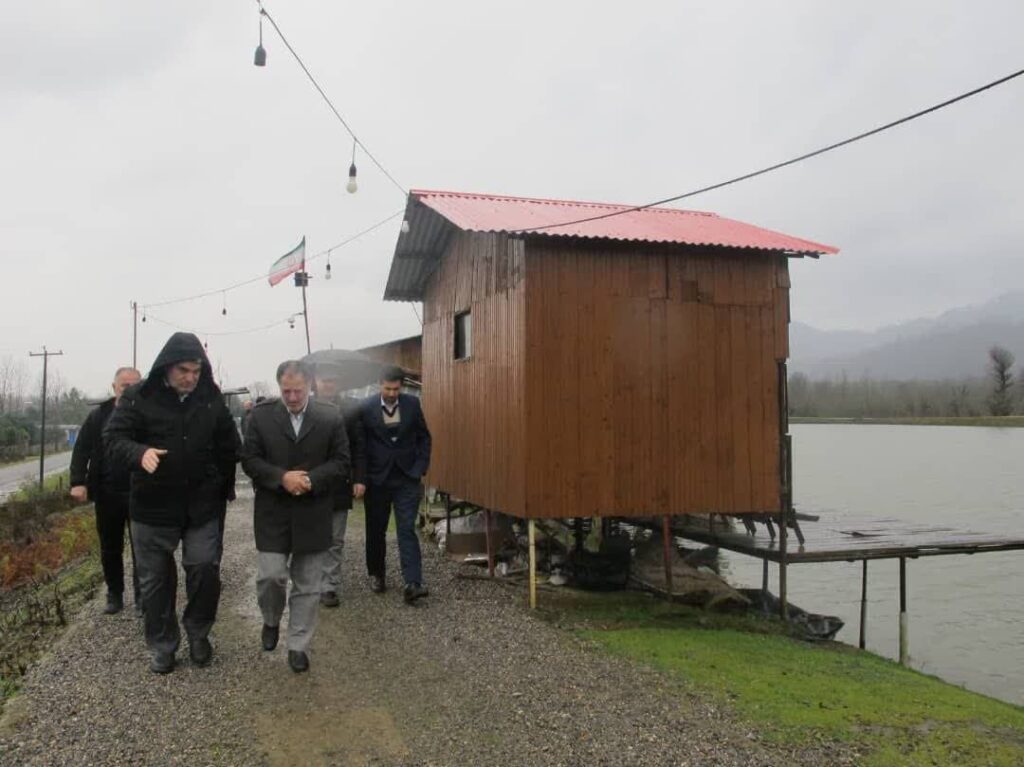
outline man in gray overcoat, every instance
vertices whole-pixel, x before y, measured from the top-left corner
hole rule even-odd
[[[277,376],[281,397],[255,405],[248,420],[242,456],[243,469],[255,485],[254,525],[258,557],[257,596],[264,623],[261,638],[263,650],[272,651],[278,644],[279,625],[287,597],[289,610],[288,663],[296,674],[309,669],[308,649],[316,627],[325,554],[331,543],[335,488],[349,476],[349,450],[345,427],[336,407],[309,398],[312,375],[304,362],[286,361],[278,367]],[[291,594],[286,593],[290,575]]]

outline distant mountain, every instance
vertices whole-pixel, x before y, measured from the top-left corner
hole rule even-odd
[[[813,378],[834,378],[845,374],[851,378],[895,379],[899,380],[959,378],[985,375],[987,367],[987,354],[990,347],[997,344],[1006,347],[1024,364],[1024,291],[1002,295],[984,304],[952,309],[935,318],[914,320],[873,331],[825,331],[797,322],[791,325],[791,372],[802,372]]]

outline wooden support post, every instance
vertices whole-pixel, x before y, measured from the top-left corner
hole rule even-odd
[[[492,516],[490,509],[484,509],[486,531],[485,532],[486,550],[489,575],[492,579],[495,575],[495,562],[491,529]]]
[[[763,562],[762,585],[762,594],[767,594],[769,585],[769,563],[767,558],[763,558]]]
[[[909,625],[907,609],[906,578],[906,559],[903,557],[899,557],[899,597],[900,601],[899,622],[899,662],[903,665],[909,665]]]
[[[867,608],[867,570],[868,566],[866,558],[862,563],[862,587],[860,611],[859,645],[860,649],[866,649],[866,630]]]
[[[664,565],[666,589],[670,600],[673,594],[672,564],[673,560],[672,543],[672,535],[670,519],[669,515],[664,515],[662,521],[663,547]]]
[[[536,553],[535,522],[531,518],[528,522],[529,573],[529,607],[534,610],[537,606],[536,585],[537,587],[536,574]]]

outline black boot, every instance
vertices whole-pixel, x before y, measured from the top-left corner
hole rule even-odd
[[[106,608],[103,610],[104,614],[110,615],[118,613],[122,611],[124,607],[123,594],[121,593],[107,591]]]

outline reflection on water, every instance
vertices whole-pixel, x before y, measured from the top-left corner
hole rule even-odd
[[[1020,538],[1024,536],[1024,429],[912,426],[820,425],[793,425],[795,506],[800,511],[822,515],[822,521],[841,519],[845,513],[869,514]],[[915,668],[968,688],[1021,705],[1024,696],[1024,550],[976,555],[956,555],[907,560],[911,663]],[[789,567],[789,598],[808,611],[838,615],[847,623],[836,639],[856,645],[858,639],[861,563],[795,564]],[[868,562],[867,649],[892,658],[898,654],[898,559]],[[750,557],[723,554],[729,578],[743,586],[761,586],[761,565]],[[802,523],[810,543],[816,522]],[[777,589],[777,568],[771,567],[771,589]]]

